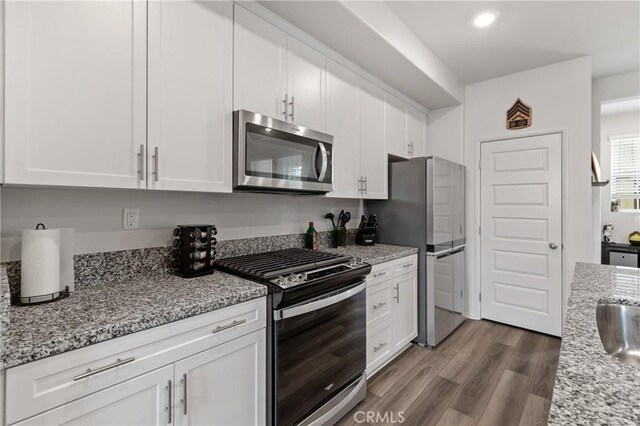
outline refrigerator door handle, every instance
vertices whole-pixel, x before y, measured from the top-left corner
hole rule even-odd
[[[452,250],[453,251],[452,247],[447,249],[435,252],[427,252],[427,256],[431,256],[439,258],[451,254]]]

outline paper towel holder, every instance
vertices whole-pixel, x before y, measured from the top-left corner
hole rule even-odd
[[[35,305],[53,302],[70,296],[69,286],[64,286],[66,288],[58,292],[53,293],[49,295],[44,295],[24,297],[20,296],[19,304],[24,306],[29,305]],[[33,299],[37,299],[37,301],[30,301]]]

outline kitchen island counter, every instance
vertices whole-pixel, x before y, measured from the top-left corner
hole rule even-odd
[[[596,320],[596,306],[598,301],[640,306],[640,269],[582,263],[578,263],[575,270],[567,312],[557,374],[553,394],[549,419],[549,424],[578,425],[605,424],[623,424],[640,425],[640,368],[621,362],[605,352],[599,336]]]

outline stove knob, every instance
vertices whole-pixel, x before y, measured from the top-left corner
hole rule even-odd
[[[297,275],[294,274],[290,274],[287,279],[288,279],[289,282],[294,283],[297,281]]]
[[[297,280],[301,281],[305,279],[305,275],[303,274],[298,274],[297,276]]]
[[[363,258],[357,257],[356,258],[356,264],[363,264],[364,262]]]
[[[285,284],[287,280],[286,279],[285,277],[281,275],[282,276],[278,276],[277,280],[276,278],[276,283],[279,284]]]

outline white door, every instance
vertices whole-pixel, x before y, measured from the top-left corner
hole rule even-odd
[[[539,136],[484,143],[481,148],[481,244],[482,316],[488,319],[557,336],[561,335],[562,300],[561,281],[562,272],[561,147],[561,134]]]
[[[159,369],[61,406],[44,413],[15,424],[20,426],[33,425],[123,425],[131,426],[148,425],[166,425],[172,423],[171,417],[173,414],[169,406],[172,398],[170,387],[174,376],[173,371],[173,364]]]
[[[234,110],[244,109],[271,117],[283,120],[287,118],[285,108],[287,39],[286,33],[235,3],[234,13]]]
[[[144,168],[146,136],[146,66],[147,18],[146,1],[54,1],[12,1],[5,4],[5,183],[90,187],[145,188]]]
[[[393,289],[394,304],[392,309],[393,313],[393,332],[394,346],[393,351],[400,350],[416,337],[418,332],[417,327],[417,275],[416,271],[394,278]]]
[[[177,425],[264,425],[266,420],[266,330],[262,329],[187,358],[175,364],[175,375],[176,379],[175,390],[176,400],[175,408]]]
[[[359,198],[360,160],[358,129],[358,78],[356,74],[344,67],[328,59],[327,64],[327,112],[326,132],[334,137],[333,142],[333,191],[327,196],[341,198]]]
[[[148,175],[150,189],[193,191],[232,192],[232,99],[233,5],[232,1],[202,2],[188,1],[149,2],[149,50]]]
[[[385,143],[389,154],[408,159],[407,134],[407,123],[406,104],[399,99],[389,94],[385,94]]]
[[[365,178],[363,199],[387,199],[387,177],[388,171],[384,132],[385,125],[384,120],[384,91],[365,80],[359,79],[358,85],[359,101],[359,114],[360,163],[360,174]]]
[[[420,111],[408,105],[407,106],[407,133],[408,155],[409,158],[424,156],[426,141],[426,115]]]
[[[321,132],[325,132],[325,107],[326,97],[325,93],[326,77],[326,59],[324,55],[294,38],[289,36],[287,46],[288,52],[287,59],[288,97],[289,95],[288,116],[289,121]]]

